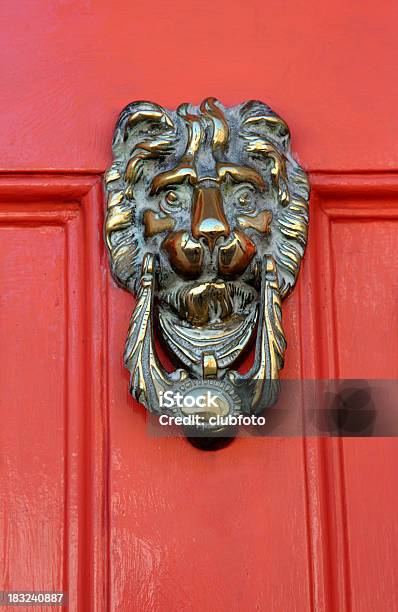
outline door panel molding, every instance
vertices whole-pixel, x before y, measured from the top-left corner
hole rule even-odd
[[[380,441],[375,439],[305,438],[303,442],[305,447],[309,506],[311,551],[313,569],[314,601],[316,610],[375,610],[380,600],[380,576],[375,576],[363,560],[370,557],[369,549],[362,557],[358,551],[358,539],[353,543],[352,533],[364,511],[363,502],[369,486],[366,473],[358,474],[355,491],[350,470],[351,465],[366,465],[370,446],[376,449]],[[394,171],[381,172],[315,172],[309,174],[312,187],[309,242],[300,285],[302,339],[307,349],[303,354],[303,378],[326,378],[335,379],[345,375],[340,369],[339,348],[345,340],[337,335],[337,315],[334,286],[335,262],[342,252],[333,250],[333,227],[335,223],[382,222],[398,221],[398,173]],[[391,439],[388,453],[377,453],[378,478],[391,483],[394,475],[392,456],[397,460],[398,450]],[[397,555],[393,559],[390,547],[386,542],[379,553],[384,555],[383,566],[386,573],[382,580],[390,585],[389,597],[391,602],[398,585],[393,569],[398,561]],[[373,518],[368,514],[366,520],[371,532],[379,529],[383,511],[378,516],[377,503],[373,509]],[[397,506],[393,486],[383,494],[389,496],[391,509]],[[395,516],[389,516],[390,523],[386,530],[392,533],[397,528]]]
[[[108,285],[106,276],[98,263],[103,256],[102,241],[102,192],[99,178],[95,176],[30,174],[0,174],[0,226],[16,230],[22,227],[44,229],[50,226],[62,228],[64,235],[64,303],[65,354],[63,387],[65,420],[63,428],[64,448],[59,450],[64,462],[64,513],[66,528],[63,536],[64,546],[64,559],[61,563],[64,584],[39,585],[43,588],[63,589],[69,593],[69,609],[74,610],[106,610],[108,594],[108,525],[107,478],[103,476],[108,473],[107,356],[107,337],[106,314]],[[36,527],[33,523],[27,526],[33,531]],[[30,580],[29,576],[25,576],[24,584]],[[8,520],[15,521],[17,517],[11,516]],[[17,585],[9,584],[11,589]]]

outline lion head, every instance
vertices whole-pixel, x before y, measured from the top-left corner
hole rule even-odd
[[[259,262],[271,255],[275,261],[279,297],[284,298],[294,286],[307,239],[309,187],[305,172],[291,156],[289,130],[285,122],[263,102],[251,101],[227,109],[213,98],[208,98],[198,107],[184,103],[173,112],[151,102],[134,102],[125,107],[117,122],[113,143],[114,162],[106,173],[107,208],[105,235],[113,276],[120,285],[135,294],[138,290],[144,256],[151,254],[156,262],[156,313],[163,340],[189,371],[199,373],[203,371],[203,362],[210,353],[218,371],[223,371],[236,360],[250,340],[258,322],[261,276]]]

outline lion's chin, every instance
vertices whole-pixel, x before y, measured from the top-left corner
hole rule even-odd
[[[224,369],[234,362],[249,342],[257,323],[258,303],[258,294],[256,290],[245,283],[217,281],[185,285],[174,291],[162,294],[162,298],[159,304],[159,321],[161,333],[166,344],[183,363],[194,371],[200,371],[204,354],[211,352],[215,357],[219,368]]]

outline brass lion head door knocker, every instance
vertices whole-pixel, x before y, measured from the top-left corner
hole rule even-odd
[[[295,283],[307,241],[309,185],[304,171],[291,156],[289,130],[285,122],[266,105],[258,101],[251,101],[227,109],[213,98],[208,98],[198,107],[184,103],[174,112],[150,102],[133,102],[122,111],[116,126],[113,142],[113,163],[106,174],[107,209],[105,235],[113,275],[119,285],[138,296],[125,345],[124,361],[131,374],[130,393],[152,413],[175,416],[196,415],[205,431],[220,431],[220,415],[257,415],[277,400],[279,389],[278,379],[286,346],[281,320],[281,300],[289,294]],[[179,367],[170,373],[165,369],[158,358],[154,342],[154,328]],[[255,348],[254,364],[246,374],[239,373],[233,366],[252,342]],[[205,405],[199,399],[212,393],[214,397]],[[182,401],[172,402],[176,393]]]

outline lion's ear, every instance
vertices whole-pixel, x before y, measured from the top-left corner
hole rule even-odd
[[[255,100],[250,100],[241,107],[240,114],[243,129],[264,138],[270,139],[278,143],[284,151],[287,151],[290,145],[290,132],[288,127],[284,120],[275,113],[272,109],[262,102]]]
[[[249,101],[240,109],[241,123],[241,130],[240,135],[245,144],[244,148],[249,156],[272,161],[271,178],[277,190],[280,205],[284,207],[288,205],[290,198],[286,165],[286,157],[289,150],[290,134],[286,123],[265,104],[257,101]]]
[[[168,111],[159,105],[151,102],[143,101],[128,104],[122,111],[116,124],[112,146],[114,156],[118,158],[126,149],[126,143],[129,142],[136,144],[134,141],[144,140],[174,131],[174,123]]]
[[[127,197],[131,196],[134,184],[141,178],[145,164],[149,161],[159,160],[172,152],[174,147],[176,130],[170,113],[157,104],[149,102],[135,102],[128,105],[122,112],[116,126],[113,143],[114,160],[119,163],[122,169],[126,188]]]

